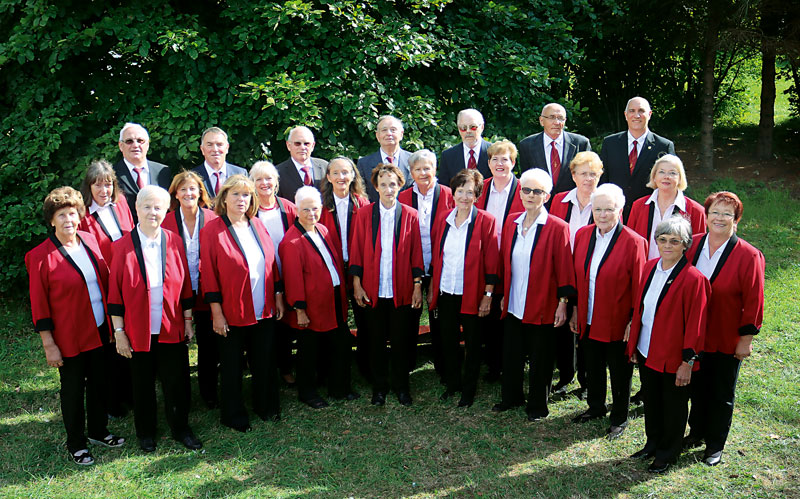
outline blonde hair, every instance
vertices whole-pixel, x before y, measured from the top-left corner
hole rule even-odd
[[[246,212],[248,218],[254,217],[258,212],[259,204],[254,182],[244,175],[238,174],[229,177],[224,183],[215,200],[214,212],[219,216],[226,215],[227,209],[225,202],[229,191],[241,187],[245,187],[249,193],[251,198],[249,206]]]

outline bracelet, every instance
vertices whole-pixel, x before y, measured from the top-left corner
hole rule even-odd
[[[281,295],[285,292],[281,291],[275,291],[275,293],[273,294],[277,295]]]
[[[561,297],[560,299],[559,297],[559,302],[562,303],[568,303],[568,301],[567,297]]]
[[[192,321],[193,319],[193,317],[184,317],[184,320],[187,321]]]
[[[121,332],[125,333],[123,332],[125,331],[124,328],[115,328],[114,331],[115,334]]]

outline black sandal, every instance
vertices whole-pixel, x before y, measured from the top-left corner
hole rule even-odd
[[[75,464],[85,466],[93,465],[95,461],[88,449],[82,449],[70,454]]]
[[[105,437],[101,439],[95,439],[90,437],[88,440],[92,443],[98,445],[115,448],[116,447],[121,447],[125,443],[125,439],[110,433]]]

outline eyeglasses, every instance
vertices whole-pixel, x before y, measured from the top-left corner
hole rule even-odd
[[[523,187],[520,189],[523,194],[528,195],[533,194],[539,196],[541,196],[547,194],[547,192],[543,190],[539,189],[534,189],[526,187]]]
[[[140,138],[136,139],[128,138],[130,139],[126,139],[123,141],[126,145],[130,145],[135,142],[140,145],[146,143],[147,141],[146,139]]]
[[[709,217],[714,217],[721,218],[732,219],[736,216],[732,213],[714,211],[710,211],[709,213]]]
[[[458,128],[461,132],[466,132],[467,130],[474,131],[479,130],[477,129],[484,125],[482,124],[474,124],[470,125],[459,125]]]
[[[673,171],[657,170],[657,175],[669,177],[679,177],[679,172],[675,171]]]
[[[542,115],[543,118],[561,123],[565,123],[567,120],[565,116],[554,115],[546,116]]]
[[[594,179],[598,177],[598,174],[595,172],[581,172],[576,174],[578,177],[585,178]]]
[[[668,244],[672,246],[682,245],[684,243],[679,239],[675,238],[671,238],[664,236],[659,236],[656,240],[657,244],[662,245],[666,245]]]
[[[312,142],[305,142],[295,141],[291,143],[296,147],[304,146],[309,147],[314,143]]]

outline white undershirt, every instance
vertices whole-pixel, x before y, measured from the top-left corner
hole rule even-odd
[[[686,209],[686,200],[682,192],[678,191],[677,195],[674,201],[665,211],[662,218],[657,202],[659,192],[656,188],[644,205],[655,203],[652,226],[648,228],[650,231],[650,237],[648,259],[658,258],[659,254],[655,239],[655,229],[661,221],[665,220],[671,217],[676,207],[685,213]]]
[[[162,233],[160,227],[157,231],[154,239],[148,239],[137,224],[137,229],[142,247],[142,251],[145,262],[146,277],[149,284],[150,324],[150,330],[151,334],[156,335],[160,333],[162,323],[163,301],[163,279],[161,241]]]
[[[592,204],[590,200],[581,210],[577,194],[577,188],[574,188],[563,198],[562,203],[571,203],[570,209],[571,213],[569,222],[570,240],[571,249],[574,249],[574,242],[577,231],[584,226],[588,225],[592,210]]]
[[[456,226],[456,216],[458,209],[456,208],[449,213],[446,219],[449,229],[445,239],[442,258],[443,262],[440,284],[440,291],[455,295],[463,295],[464,281],[464,271],[467,233],[472,219],[472,213],[471,209],[466,220],[462,222],[460,227]]]
[[[434,193],[436,185],[436,181],[434,177],[434,183],[428,190],[427,195],[422,195],[417,186],[414,182],[412,195],[416,196],[417,200],[417,209],[419,216],[419,222],[421,237],[423,256],[423,262],[426,272],[430,265],[432,257],[431,248],[431,229],[433,221],[432,217]]]
[[[339,223],[340,236],[344,262],[349,262],[348,241],[348,225],[349,205],[350,199],[348,194],[345,198],[340,198],[334,193],[333,198],[335,202],[336,215]]]
[[[638,350],[644,357],[648,357],[653,324],[659,297],[671,273],[674,266],[666,270],[662,269],[662,260],[659,260],[649,287],[644,298],[644,306],[642,314],[642,324],[637,346]]]
[[[318,232],[307,232],[307,233],[321,254],[329,272],[333,286],[339,286],[340,282],[339,275],[333,261],[332,256],[327,248]]]
[[[278,247],[285,235],[280,207],[276,203],[274,207],[266,210],[259,208],[258,217],[264,225],[273,243],[275,258],[280,272],[282,272],[282,267],[278,251]]]
[[[93,200],[92,204],[89,208],[90,215],[97,212],[100,220],[107,231],[112,241],[115,241],[122,237],[121,230],[111,210],[113,210],[114,203],[108,203],[102,207]]]
[[[65,247],[67,252],[78,267],[83,275],[85,280],[89,296],[96,325],[99,326],[105,322],[105,311],[100,287],[95,269],[88,254],[88,251],[80,241],[78,245],[71,247]]]
[[[505,212],[509,195],[511,194],[511,187],[514,181],[512,177],[502,191],[496,191],[494,179],[490,182],[489,188],[488,199],[486,205],[486,211],[493,215],[497,221],[496,227],[498,239],[498,249],[500,246],[503,226],[505,222]]]
[[[509,291],[509,298],[508,312],[521,320],[524,316],[530,272],[532,264],[531,253],[536,239],[537,225],[546,225],[548,212],[542,207],[540,213],[525,235],[523,235],[523,223],[526,216],[525,212],[521,213],[515,220],[517,233],[517,237],[511,254],[511,281]]]
[[[381,246],[379,288],[379,298],[393,298],[393,254],[395,213],[398,208],[396,201],[393,207],[387,210],[379,200]]]
[[[706,237],[704,244],[700,251],[697,262],[696,267],[707,279],[711,279],[711,278],[726,247],[730,240],[729,238],[715,251],[713,255],[709,256],[710,249],[709,246],[709,238]]]
[[[627,132],[627,139],[628,147],[627,151],[629,156],[633,148],[633,142],[637,142],[637,158],[641,155],[644,142],[650,130],[646,128],[644,132],[638,139],[634,139],[629,129]]]
[[[265,305],[265,259],[261,249],[250,227],[239,228],[234,226],[234,230],[242,246],[248,266],[252,297],[255,315],[257,319],[262,318]]]
[[[192,288],[195,292],[199,292],[199,225],[200,213],[198,209],[198,213],[195,220],[194,233],[190,233],[183,216],[181,218],[184,243],[188,264]]]
[[[593,311],[597,273],[601,262],[611,241],[619,223],[619,220],[612,229],[605,234],[601,234],[599,228],[595,229],[596,241],[590,264],[589,273],[589,286],[588,307],[587,324],[591,325],[593,315]]]

